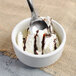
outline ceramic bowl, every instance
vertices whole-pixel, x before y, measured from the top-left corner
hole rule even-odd
[[[24,53],[24,51],[20,49],[16,42],[16,40],[18,32],[28,28],[31,18],[26,18],[28,19],[23,20],[16,25],[12,32],[12,37],[11,35],[12,39],[12,42],[14,50],[18,59],[23,63],[29,66],[34,67],[44,67],[50,65],[54,63],[59,59],[62,54],[66,40],[66,34],[62,26],[63,25],[60,25],[57,21],[53,20],[52,21],[53,27],[56,33],[58,34],[60,42],[60,46],[54,51],[47,54],[41,55],[36,55],[28,54]],[[30,46],[29,47],[30,49]]]

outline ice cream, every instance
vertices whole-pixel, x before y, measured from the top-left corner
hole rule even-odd
[[[21,49],[26,53],[28,53],[36,55],[41,55],[46,54],[55,50],[59,47],[59,40],[57,35],[54,29],[53,30],[53,25],[51,21],[52,19],[48,16],[46,17],[39,17],[41,18],[45,21],[48,26],[49,27],[43,30],[39,30],[35,27],[32,28],[32,30],[29,26],[28,28],[24,30],[19,32],[17,38],[17,43],[20,48]]]

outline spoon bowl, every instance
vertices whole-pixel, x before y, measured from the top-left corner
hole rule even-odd
[[[31,25],[31,27],[35,27],[34,26],[38,29],[36,30],[42,30],[49,27],[47,25],[45,22],[46,21],[40,20],[36,20],[38,21],[34,21]]]

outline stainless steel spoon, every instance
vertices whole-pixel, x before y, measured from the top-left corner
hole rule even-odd
[[[38,16],[34,8],[31,0],[27,0],[27,2],[29,6],[31,13],[31,22],[30,23],[31,27],[35,26],[38,30],[42,30],[46,28],[48,28],[48,27],[45,21],[38,17]]]

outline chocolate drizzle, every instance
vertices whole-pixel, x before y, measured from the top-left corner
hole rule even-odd
[[[56,39],[54,39],[54,47],[55,51],[57,48],[56,43]]]
[[[50,34],[43,34],[42,43],[42,54],[45,54],[43,52],[45,44],[45,39],[46,37],[50,37],[52,35]]]
[[[26,45],[25,46],[26,42],[26,40],[27,39],[23,38],[23,45],[24,43],[23,48],[24,52],[25,51]]]
[[[23,49],[25,52],[26,46],[26,41],[27,37],[25,38],[23,38]],[[28,37],[28,32],[29,28],[27,28],[27,35]]]
[[[42,53],[43,55],[43,51],[45,43],[45,34],[43,34],[42,45]]]
[[[38,35],[39,29],[38,31],[37,29],[36,34],[34,37],[34,54],[35,54],[39,55],[38,54],[36,50],[38,50],[38,48],[36,44],[37,40],[36,42],[36,39]]]
[[[30,28],[27,28],[27,33],[29,29]]]
[[[51,26],[48,27],[50,34],[51,32]]]
[[[50,37],[51,35],[51,27],[50,25],[47,29],[49,32],[49,34],[45,34],[47,33],[43,34],[42,43],[42,55],[43,53],[43,52],[45,44],[45,39],[46,37]],[[45,19],[44,20],[45,22]]]

